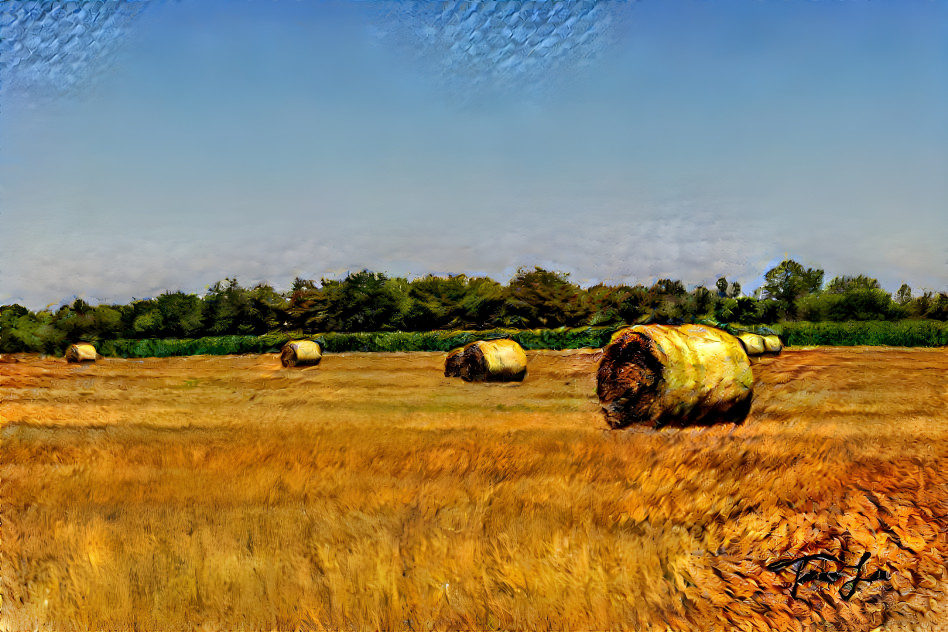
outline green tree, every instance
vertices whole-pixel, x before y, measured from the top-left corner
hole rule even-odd
[[[296,277],[292,283],[290,295],[286,310],[286,320],[288,329],[310,331],[328,330],[325,323],[327,317],[328,297],[328,292],[323,290],[315,281]]]
[[[118,338],[122,336],[122,313],[120,307],[116,306],[98,305],[93,310],[94,331],[96,340],[105,340]]]
[[[504,318],[510,326],[529,328],[552,328],[564,326],[578,326],[588,321],[591,314],[582,289],[568,280],[568,274],[549,271],[536,266],[532,271],[521,267],[507,285],[507,298],[504,310]]]
[[[150,317],[156,321],[160,315],[161,336],[177,338],[188,338],[200,335],[204,326],[203,321],[205,303],[198,296],[178,291],[172,292],[168,291],[157,297],[154,301],[158,314]]]
[[[254,327],[250,317],[250,300],[247,290],[241,287],[236,278],[227,278],[215,283],[204,297],[205,331],[213,335],[246,335],[254,333]]]
[[[760,300],[778,303],[776,312],[792,319],[797,316],[797,303],[803,296],[819,292],[823,284],[824,270],[814,268],[805,268],[798,262],[788,259],[766,272],[764,279],[764,284],[760,289]],[[767,307],[768,311],[774,311]]]
[[[685,320],[692,321],[712,314],[714,307],[716,295],[711,291],[703,286],[697,286],[689,293],[682,306]]]
[[[282,295],[274,290],[271,285],[264,283],[259,283],[247,292],[249,303],[247,311],[247,318],[254,334],[259,335],[277,331],[284,327],[284,323],[288,323],[289,311],[289,301]]]
[[[15,306],[11,311],[10,315],[4,317],[4,350],[53,354],[62,353],[68,343],[66,333],[56,326],[57,315],[47,310],[34,313],[27,310],[25,312]]]
[[[855,276],[838,276],[833,278],[827,285],[825,291],[829,293],[838,294],[863,290],[871,290],[882,289],[877,279],[868,277],[863,275]]]
[[[412,280],[409,284],[410,309],[406,317],[406,329],[413,331],[429,331],[456,326],[455,321],[457,309],[466,291],[466,279],[463,275],[445,277],[428,275]]]
[[[501,326],[506,293],[506,288],[495,280],[485,277],[476,277],[468,280],[467,287],[463,298],[458,306],[457,319],[457,327],[461,329],[488,329]]]
[[[11,304],[0,307],[0,352],[5,353],[12,353],[26,351],[28,350],[23,343],[21,336],[17,330],[17,324],[22,317],[26,317],[25,323],[30,321],[31,312],[25,307],[18,304]]]
[[[904,310],[894,302],[889,294],[881,288],[878,280],[862,275],[855,276],[839,276],[832,279],[821,294],[809,294],[797,301],[798,314],[801,318],[812,321],[825,320],[841,322],[846,321],[881,320],[897,318],[904,315]]]
[[[163,337],[164,333],[164,320],[160,311],[156,305],[151,301],[143,302],[143,308],[139,310],[132,323],[132,327],[136,338],[154,338]]]
[[[381,331],[403,329],[406,316],[411,308],[408,285],[406,279],[390,279],[384,274],[365,270],[349,275],[341,282],[322,280],[322,287],[326,302],[326,307],[324,323],[327,331]]]
[[[926,300],[919,305],[919,315],[924,318],[939,320],[943,321],[948,320],[948,293],[942,291],[936,295],[927,291],[924,295]]]
[[[895,302],[904,307],[909,305],[913,299],[911,287],[907,283],[903,283],[898,290],[893,298],[894,298]]]
[[[77,341],[90,341],[95,339],[95,326],[94,309],[82,299],[78,298],[70,306],[64,305],[57,310],[52,324],[64,334],[66,339],[69,343]]]
[[[688,316],[687,291],[681,280],[660,279],[648,289],[648,305],[650,312],[647,321],[655,323],[681,323]]]

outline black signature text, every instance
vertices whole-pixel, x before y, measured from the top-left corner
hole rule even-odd
[[[862,568],[870,556],[869,552],[864,552],[856,565],[845,565],[844,558],[822,553],[804,556],[788,560],[784,560],[768,565],[767,569],[776,573],[796,565],[794,582],[790,594],[795,599],[798,587],[813,582],[822,582],[828,584],[833,584],[841,578],[847,570],[855,570],[855,576],[844,583],[840,588],[840,595],[844,601],[848,601],[855,593],[860,584],[886,580],[890,579],[890,572],[878,570],[868,576],[862,577]],[[830,570],[826,570],[826,564],[836,565]]]

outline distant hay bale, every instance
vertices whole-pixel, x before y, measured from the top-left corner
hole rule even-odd
[[[461,377],[461,362],[463,357],[464,347],[460,347],[450,351],[447,356],[445,362],[444,377]]]
[[[319,364],[322,354],[322,350],[319,343],[311,340],[295,340],[287,342],[283,347],[281,354],[281,362],[284,367],[291,367],[301,365],[315,365]]]
[[[737,334],[737,337],[748,356],[759,356],[764,354],[766,350],[764,337],[750,332],[742,332]]]
[[[778,335],[768,335],[763,337],[765,348],[768,353],[778,354],[782,351],[783,345]]]
[[[76,343],[69,346],[65,354],[65,358],[67,362],[94,362],[97,358],[97,353],[95,347],[88,343]]]
[[[607,422],[613,429],[635,424],[647,424],[657,428],[669,424],[681,426],[743,421],[750,409],[753,391],[753,377],[748,357],[737,338],[719,329],[697,325],[668,326],[664,325],[639,325],[618,331],[604,349],[597,375],[597,393]]]
[[[449,353],[445,363],[445,377],[460,377],[466,381],[523,381],[527,371],[527,358],[522,348],[516,341],[505,339],[500,340],[478,341],[467,344],[463,348],[453,350]]]
[[[748,356],[754,357],[762,355],[766,353],[775,354],[779,354],[783,347],[781,340],[778,335],[760,335],[749,332],[739,332],[737,336]]]

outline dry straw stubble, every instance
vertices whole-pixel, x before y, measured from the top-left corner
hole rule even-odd
[[[515,386],[495,384],[473,389],[440,376],[444,354],[332,354],[330,371],[285,371],[275,356],[109,360],[81,367],[32,356],[5,365],[0,454],[3,536],[0,548],[1,629],[562,629],[935,631],[945,622],[948,545],[948,357],[943,350],[844,349],[786,350],[757,361],[754,406],[746,424],[634,432],[605,430],[595,392],[596,353],[529,352],[531,379]],[[848,574],[831,583],[809,582],[792,599],[793,572],[768,572],[767,564],[823,551],[852,563],[869,552],[864,574],[887,569],[892,580],[861,585],[847,602],[839,594]]]

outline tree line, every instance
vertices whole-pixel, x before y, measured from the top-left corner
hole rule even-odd
[[[640,323],[680,323],[712,318],[724,323],[769,324],[786,321],[849,321],[923,319],[948,320],[948,292],[915,295],[905,283],[891,296],[876,279],[865,276],[838,276],[824,284],[824,271],[788,259],[766,272],[763,286],[746,296],[739,284],[720,277],[713,288],[699,286],[689,290],[679,280],[661,279],[651,285],[597,285],[585,289],[570,281],[568,274],[537,268],[519,270],[506,286],[487,277],[430,276],[409,280],[363,269],[340,280],[294,280],[290,290],[281,294],[267,283],[243,288],[234,277],[218,281],[202,296],[177,291],[123,305],[90,305],[80,298],[55,310],[31,311],[17,304],[0,307],[0,352],[61,352],[70,342],[118,339],[185,338],[231,335],[258,335],[280,332],[343,332],[476,330],[502,328],[531,329],[618,325]]]

